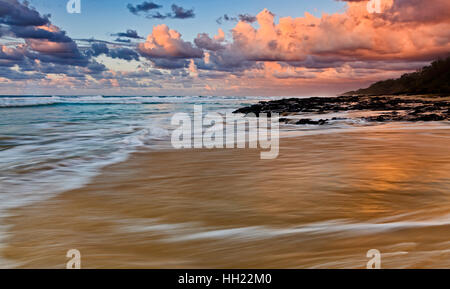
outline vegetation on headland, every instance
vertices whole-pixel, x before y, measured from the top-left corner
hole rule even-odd
[[[397,79],[391,79],[377,82],[367,88],[348,92],[342,95],[348,96],[353,95],[378,96],[383,95],[414,95],[433,94],[450,95],[450,56],[446,58],[434,61],[431,65],[424,67],[417,72],[405,74]]]

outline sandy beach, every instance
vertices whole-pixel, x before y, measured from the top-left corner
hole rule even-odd
[[[260,160],[258,150],[219,150],[143,151],[133,154],[127,161],[107,167],[86,186],[43,201],[9,211],[10,216],[2,221],[7,228],[1,258],[20,268],[65,268],[67,251],[75,248],[82,253],[82,268],[366,268],[368,250],[376,249],[382,252],[382,268],[450,268],[450,149],[449,145],[450,132],[449,128],[430,130],[412,129],[328,134],[281,139],[279,159]]]

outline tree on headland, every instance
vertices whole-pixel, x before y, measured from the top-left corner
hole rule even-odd
[[[375,96],[380,95],[408,95],[431,94],[437,94],[450,95],[450,57],[434,61],[431,65],[424,67],[416,72],[402,75],[399,79],[391,79],[377,82],[367,88],[345,93],[344,95],[371,95]]]

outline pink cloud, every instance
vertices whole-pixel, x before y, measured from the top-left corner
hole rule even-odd
[[[203,57],[203,51],[200,49],[193,46],[190,42],[186,42],[181,39],[181,34],[176,31],[171,29],[167,25],[163,24],[154,27],[153,32],[148,36],[146,41],[138,45],[138,49],[141,54],[149,58],[199,58]]]

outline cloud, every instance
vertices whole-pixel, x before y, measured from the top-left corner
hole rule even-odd
[[[25,58],[23,49],[17,49],[8,47],[0,44],[0,66],[12,67],[13,66],[18,63],[23,61]]]
[[[151,19],[165,19],[171,16],[170,12],[169,14],[162,14],[159,12],[155,12],[157,13],[150,14],[146,16],[146,18]]]
[[[395,22],[404,22],[427,23],[436,23],[444,21],[449,21],[450,15],[450,1],[444,0],[430,0],[426,1],[420,0],[395,0],[390,6],[386,12],[385,10],[386,19]]]
[[[52,75],[63,75],[70,78],[84,79],[87,75],[99,77],[107,70],[105,66],[95,61],[93,57],[104,54],[112,58],[117,58],[127,60],[139,60],[139,54],[134,50],[121,47],[109,49],[105,43],[93,43],[92,48],[87,50],[79,48],[76,42],[66,34],[67,33],[51,23],[48,16],[41,16],[35,9],[28,6],[27,2],[21,2],[14,0],[0,0],[0,24],[2,34],[16,39],[16,41],[5,45],[0,45],[0,66],[2,70],[0,78],[18,81],[19,80],[29,81],[40,80],[51,81]],[[130,31],[130,37],[134,35]]]
[[[238,17],[240,21],[249,23],[253,23],[257,21],[257,18],[255,16],[248,14],[239,14]]]
[[[168,18],[173,19],[186,19],[193,18],[195,17],[195,13],[193,9],[186,9],[182,7],[175,4],[171,5],[172,12],[164,14],[159,13],[161,12],[156,12],[152,14],[148,14],[145,18],[152,19],[164,19]]]
[[[135,47],[135,45],[134,44],[126,43],[121,43],[119,44],[114,41],[107,41],[99,39],[91,38],[79,38],[75,39],[72,39],[78,43],[83,43],[83,47],[85,45],[84,43],[92,44],[95,43],[103,43],[109,45],[116,45],[124,46]]]
[[[200,33],[194,41],[197,47],[198,47],[202,49],[213,51],[218,51],[216,50],[224,49],[223,41],[225,40],[225,34],[223,30],[219,28],[218,32],[218,36],[217,34],[213,39],[209,37],[209,35],[205,33]]]
[[[9,68],[0,66],[0,78],[4,78],[15,81],[24,80],[22,81],[29,80],[39,80],[43,79],[47,76],[46,75],[42,73],[26,73],[19,71],[13,70]]]
[[[115,41],[115,42],[126,43],[131,43],[131,40],[129,39],[116,38]]]
[[[224,20],[225,21],[237,21],[237,18],[230,17],[226,14],[222,15],[224,16],[219,17],[216,21],[218,24],[222,24]]]
[[[109,49],[105,43],[93,43],[89,52],[92,56],[98,56],[102,54],[107,54],[109,53]]]
[[[145,42],[138,45],[138,49],[141,54],[146,57],[152,59],[158,58],[175,59],[199,58],[203,57],[203,53],[202,49],[196,48],[192,44],[181,39],[181,34],[174,30],[169,29],[167,25],[163,24],[154,27],[153,32],[150,34]]]
[[[116,58],[125,60],[129,61],[134,60],[138,61],[139,59],[139,54],[134,50],[127,48],[116,48],[110,50],[108,56],[115,59]]]
[[[194,10],[192,9],[185,9],[182,7],[181,7],[174,4],[171,7],[173,13],[171,16],[171,18],[179,19],[194,18],[195,16]]]
[[[26,87],[31,81],[35,87],[47,87],[52,90],[62,87],[66,88],[83,87],[99,88],[112,87],[122,84],[132,87],[146,87],[150,84],[140,83],[140,79],[123,79],[129,76],[108,69],[104,64],[97,62],[95,58],[102,55],[114,59],[119,59],[127,61],[140,61],[140,55],[131,44],[125,47],[120,44],[92,39],[81,39],[80,41],[89,43],[79,47],[76,41],[67,35],[67,33],[51,23],[48,16],[42,16],[33,8],[29,7],[27,3],[14,0],[0,0],[0,34],[13,38],[14,41],[0,43],[0,81],[5,87],[22,86]],[[144,39],[133,30],[129,29],[125,32],[115,34],[118,40]]]
[[[52,28],[48,29],[49,26],[11,26],[10,30],[16,37],[28,39],[38,39],[47,40],[53,42],[72,42],[71,38],[67,36],[65,31],[61,31],[53,26]]]
[[[226,72],[228,81],[236,77],[242,81],[238,86],[241,93],[247,84],[252,87],[268,87],[294,91],[296,87],[308,92],[314,85],[321,86],[328,83],[323,92],[361,86],[382,79],[396,77],[403,73],[413,71],[425,65],[433,59],[450,54],[450,19],[447,7],[449,2],[438,0],[430,0],[420,6],[417,1],[387,0],[383,2],[383,14],[369,14],[366,8],[366,1],[348,1],[347,11],[343,13],[327,14],[317,17],[307,13],[302,17],[281,17],[276,23],[275,15],[266,9],[257,15],[257,26],[240,20],[231,31],[232,39],[219,41],[205,33],[199,33],[194,42],[196,46],[206,51],[204,58],[195,59],[195,64],[200,76],[208,77],[208,72]],[[435,11],[436,18],[428,16],[425,6],[431,11]],[[223,19],[227,21],[234,21],[238,19],[225,15]]]
[[[238,22],[240,21],[249,23],[253,23],[257,21],[257,19],[255,16],[248,14],[240,14],[236,17],[232,17],[227,14],[222,15],[224,16],[219,17],[216,21],[218,24],[222,24],[224,20],[225,21]]]
[[[2,25],[2,34],[21,39],[25,43],[16,47],[16,52],[20,52],[27,61],[22,60],[16,64],[20,66],[26,65],[25,69],[29,69],[36,61],[78,66],[88,66],[89,60],[79,49],[76,43],[70,37],[66,35],[66,32],[51,24],[48,15],[42,16],[33,8],[29,7],[27,2],[20,2],[16,0],[0,0],[0,22]]]
[[[114,48],[110,49],[106,43],[93,43],[89,51],[88,50],[88,54],[94,57],[101,56],[99,55],[104,55],[110,57],[114,59],[120,59],[128,61],[134,60],[138,61],[139,59],[139,55],[135,50],[127,48],[121,47]]]
[[[156,3],[144,1],[144,2],[135,6],[131,4],[128,4],[127,7],[130,12],[135,15],[139,15],[140,12],[149,12],[149,11],[162,8],[163,6],[156,4]]]
[[[29,29],[29,35],[27,35],[27,31],[24,35],[25,42],[29,51],[27,55],[32,59],[36,59],[45,62],[51,62],[70,65],[81,66],[85,66],[89,63],[89,59],[80,51],[77,44],[70,37],[66,36],[64,31],[53,25],[49,24],[46,26],[40,26]]]
[[[39,26],[46,25],[50,23],[48,15],[42,16],[35,10],[28,6],[27,2],[21,3],[16,0],[0,0],[0,23],[2,24],[18,26]]]
[[[139,36],[136,30],[129,29],[125,32],[121,32],[113,34],[110,35],[112,36],[116,36],[120,38],[121,37],[135,39],[143,39],[143,37]]]
[[[178,69],[187,68],[189,64],[189,61],[185,59],[174,59],[158,58],[155,58],[151,59],[153,64],[155,68],[164,69],[171,69],[169,70]]]
[[[302,62],[311,57],[316,59],[327,57],[343,63],[352,59],[361,61],[402,59],[406,60],[429,60],[444,55],[450,51],[450,17],[443,18],[437,23],[425,22],[428,12],[419,10],[421,6],[415,7],[413,2],[398,0],[383,14],[368,14],[364,2],[349,2],[349,7],[346,13],[326,14],[319,18],[307,13],[302,17],[295,18],[289,17],[283,17],[279,19],[279,23],[275,23],[275,18],[273,13],[266,9],[256,16],[259,27],[255,29],[251,24],[241,21],[232,29],[232,42],[224,47],[227,49],[214,52],[218,58],[225,54],[234,56],[229,61],[239,58],[251,61],[269,61]],[[421,23],[407,22],[398,17],[400,11],[410,11],[416,11],[408,13],[422,19]],[[438,7],[443,8],[450,5],[440,0],[428,0],[429,10]],[[208,40],[207,34],[198,38],[198,45],[206,49]]]

